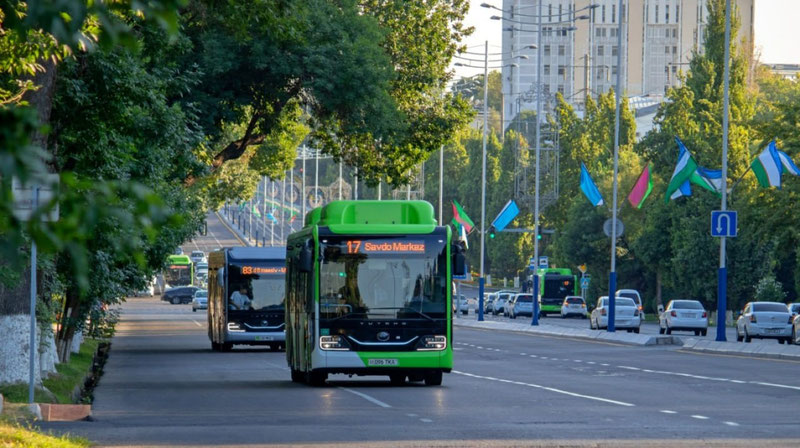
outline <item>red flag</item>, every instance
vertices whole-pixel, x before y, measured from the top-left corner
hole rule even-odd
[[[633,207],[640,209],[642,205],[651,192],[653,187],[650,164],[645,166],[645,167],[636,183],[628,196],[629,201]]]

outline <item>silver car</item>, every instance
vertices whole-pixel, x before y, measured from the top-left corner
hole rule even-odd
[[[500,292],[497,296],[493,303],[493,314],[496,315],[502,313],[507,316],[506,302],[514,295],[512,293],[504,292]]]
[[[791,333],[790,343],[797,345],[800,345],[800,314],[793,317],[793,323]]]
[[[585,301],[581,296],[567,296],[562,304],[560,316],[564,318],[571,316],[577,316],[586,319],[587,317],[587,309]]]
[[[777,339],[781,344],[791,341],[792,331],[793,327],[792,322],[792,316],[785,304],[774,302],[749,302],[745,306],[737,320],[737,341],[751,342],[752,338],[769,339]]]
[[[708,327],[708,314],[699,301],[695,300],[673,300],[668,303],[666,308],[659,316],[659,334],[672,334],[673,331],[693,331],[696,336],[706,336]]]
[[[641,322],[641,314],[636,303],[632,299],[623,297],[615,297],[615,317],[614,322],[617,329],[623,329],[629,332],[639,333]],[[598,299],[597,306],[592,312],[590,318],[590,329],[608,329],[609,297],[603,296]]]
[[[800,314],[800,303],[791,303],[786,305],[790,313],[794,316]]]
[[[522,293],[524,294],[518,294],[514,296],[513,303],[509,308],[509,317],[514,319],[518,316],[532,316],[533,310],[533,294]]]
[[[199,309],[208,309],[208,304],[207,302],[208,298],[208,294],[207,290],[197,290],[194,294],[192,301],[192,311],[195,312]]]

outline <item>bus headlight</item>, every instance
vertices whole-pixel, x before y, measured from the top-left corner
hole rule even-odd
[[[230,332],[245,332],[245,330],[236,322],[228,322],[227,329]]]
[[[417,350],[422,351],[440,351],[446,349],[447,345],[447,341],[446,336],[440,335],[427,335],[422,337],[417,347]]]
[[[328,336],[320,336],[319,342],[321,350],[332,350],[345,351],[350,349],[349,345],[343,336],[336,335],[332,335]]]

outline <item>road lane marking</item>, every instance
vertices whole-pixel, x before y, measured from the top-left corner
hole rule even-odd
[[[409,417],[416,417],[419,415],[412,413],[407,413],[409,414],[405,414]]]
[[[432,423],[433,421],[433,420],[425,418],[421,418],[420,421],[426,423]]]
[[[771,387],[795,390],[800,390],[800,386],[795,386],[782,384],[752,381],[733,380],[733,379],[717,377],[711,377],[703,375],[698,375],[680,372],[663,371],[659,370],[643,369],[637,367],[618,365],[617,368],[635,371],[640,371],[644,373],[648,373],[683,377],[708,381],[723,382],[729,382],[737,384],[750,384]]]
[[[708,420],[709,418],[709,417],[701,415],[691,415],[691,417],[696,419],[703,420]]]
[[[525,356],[528,354],[524,353],[520,353],[521,356]]]
[[[800,390],[800,387],[787,385],[777,384],[773,383],[759,382],[751,381],[748,383],[754,384],[772,387],[783,388],[791,389],[796,390]]]
[[[661,413],[668,414],[677,414],[677,412],[676,411],[668,410],[660,410]]]
[[[391,408],[392,406],[375,398],[363,393],[344,387],[340,387],[340,389],[361,397],[370,402],[384,408]]]
[[[739,426],[739,424],[735,422],[725,421],[724,424],[730,426]]]
[[[198,327],[202,327],[202,325],[198,322],[196,320],[192,319],[192,323],[193,321]]]
[[[608,367],[610,365],[606,363],[601,363],[601,367],[602,366]]]
[[[591,361],[587,361],[587,364],[594,365],[597,363]]]
[[[582,398],[621,406],[634,407],[634,404],[609,399],[600,397],[582,394],[577,393],[551,387],[531,383],[527,383],[490,377],[472,374],[470,373],[453,370],[452,373],[479,379],[481,379],[525,386],[549,391],[578,398]]]

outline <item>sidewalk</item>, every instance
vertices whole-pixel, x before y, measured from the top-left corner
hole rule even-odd
[[[533,326],[526,322],[518,323],[495,321],[477,321],[473,315],[452,320],[454,326],[472,328],[507,331],[547,336],[610,342],[638,346],[669,345],[679,346],[680,350],[707,353],[712,353],[756,358],[777,359],[800,361],[800,346],[794,345],[783,345],[774,340],[755,341],[751,343],[743,343],[734,341],[720,342],[689,337],[680,337],[669,335],[654,335],[627,333],[622,331],[613,333],[598,330],[567,328],[542,322],[537,326]]]

